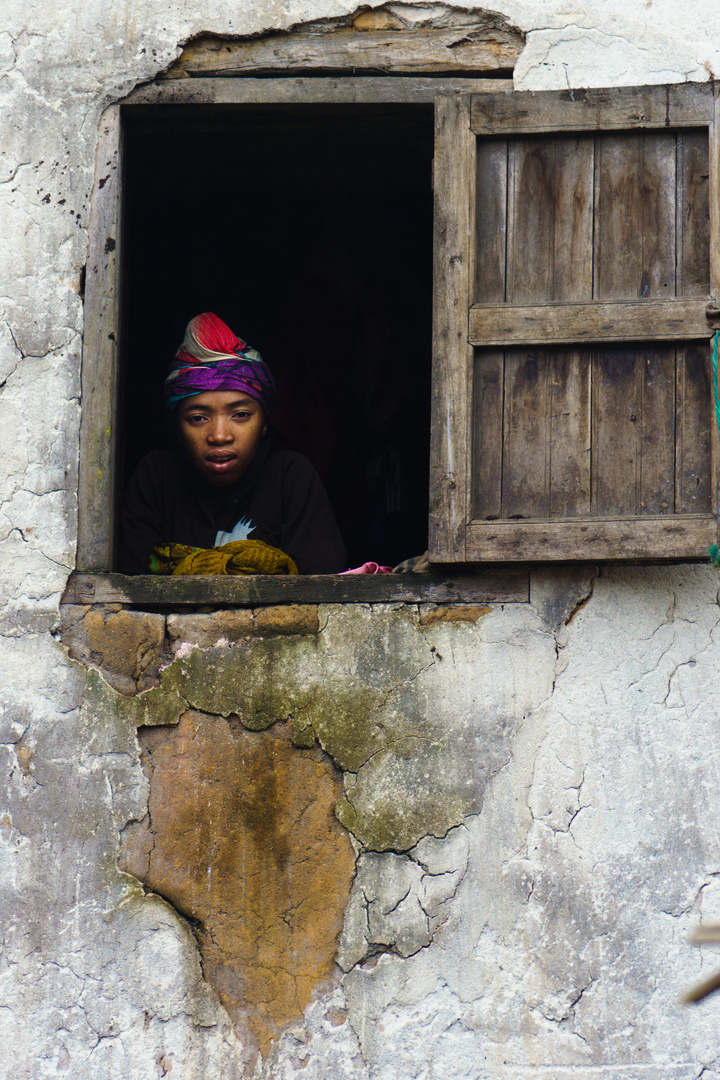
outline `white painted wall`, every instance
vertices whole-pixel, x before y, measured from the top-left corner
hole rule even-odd
[[[437,892],[434,938],[410,957],[391,955],[347,973],[344,986],[309,1009],[306,1025],[284,1036],[265,1065],[263,1077],[509,1080],[691,1080],[720,1078],[720,1000],[689,1011],[677,1003],[679,993],[720,964],[720,956],[688,946],[687,933],[700,919],[720,921],[720,774],[718,768],[720,633],[717,574],[705,567],[608,570],[595,581],[591,597],[567,628],[547,617],[552,575],[537,576],[532,607],[510,607],[475,626],[439,626],[434,632],[445,666],[426,678],[427,707],[447,717],[512,715],[517,721],[507,764],[493,776],[481,808],[431,854],[453,887]],[[93,688],[88,701],[108,700],[100,712],[82,706],[87,680],[53,637],[60,593],[74,560],[82,311],[77,282],[87,251],[87,225],[97,126],[103,107],[170,64],[186,39],[201,32],[251,33],[351,11],[355,5],[325,2],[125,2],[72,4],[5,0],[0,21],[0,238],[0,635],[0,739],[4,768],[0,837],[3,942],[0,960],[0,1076],[147,1079],[242,1076],[241,1048],[202,977],[188,930],[163,903],[141,897],[114,869],[118,830],[147,798],[131,721],[112,693]],[[509,0],[493,5],[529,35],[516,71],[518,87],[533,89],[720,78],[720,8],[715,0]],[[504,671],[502,680],[483,667],[479,638],[493,631]],[[402,859],[389,878],[422,890],[421,862]],[[384,912],[383,888],[370,860],[362,864],[366,892]],[[410,903],[394,929],[405,942],[411,940],[418,908]],[[358,946],[357,892],[348,911],[347,944]],[[356,612],[337,615],[352,640]],[[405,617],[386,610],[374,615],[381,622]]]

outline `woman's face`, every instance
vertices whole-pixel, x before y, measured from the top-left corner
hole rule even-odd
[[[199,474],[212,486],[224,486],[232,484],[244,474],[255,456],[260,441],[266,430],[265,417],[261,405],[253,398],[238,391],[208,391],[183,400],[178,407],[178,419],[181,438]]]

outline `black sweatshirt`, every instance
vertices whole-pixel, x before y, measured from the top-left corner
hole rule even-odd
[[[346,568],[346,552],[329,501],[318,475],[308,460],[296,452],[279,449],[271,438],[264,438],[247,472],[235,484],[225,487],[210,486],[197,474],[181,450],[155,450],[142,459],[131,480],[124,499],[121,528],[120,572],[135,574],[148,573],[149,555],[154,546],[171,542],[206,548],[214,547],[218,531],[231,532],[240,521],[248,522],[247,537],[264,541],[291,556],[303,574],[336,573]]]

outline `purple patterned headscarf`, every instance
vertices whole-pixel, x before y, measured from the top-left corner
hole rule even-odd
[[[260,403],[267,418],[271,412],[275,396],[275,384],[272,374],[258,352],[236,336],[225,323],[212,313],[207,312],[196,316],[188,324],[183,342],[178,350],[165,383],[165,396],[168,405],[172,410],[182,399],[208,391],[235,390],[248,394]]]

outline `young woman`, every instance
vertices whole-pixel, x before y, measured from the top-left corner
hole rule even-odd
[[[258,352],[241,340],[213,313],[205,313],[192,318],[165,383],[167,405],[176,412],[178,448],[154,450],[141,461],[129,485],[123,506],[120,569],[127,573],[148,573],[152,550],[160,545],[179,544],[208,549],[243,539],[261,540],[293,558],[301,574],[336,573],[346,569],[345,549],[324,489],[310,462],[300,454],[280,448],[266,430],[275,394],[274,378]]]

